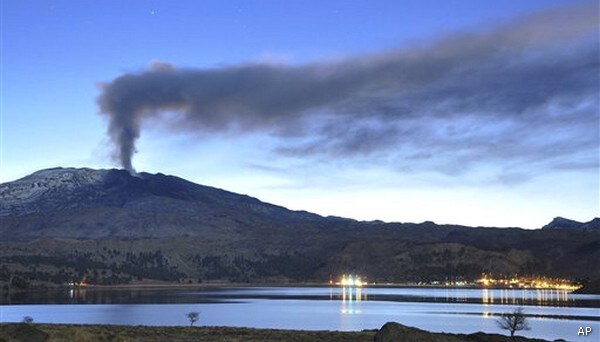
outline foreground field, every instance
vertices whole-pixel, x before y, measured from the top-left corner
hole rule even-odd
[[[350,341],[373,341],[376,332],[303,331],[293,330],[259,329],[223,327],[157,327],[135,326],[91,325],[35,324],[31,325],[19,324],[1,324],[0,329],[0,341],[45,341],[44,335],[38,332],[47,333],[47,341],[251,341]]]
[[[530,339],[516,337],[513,341],[508,336],[493,334],[476,333],[467,335],[455,334],[433,333],[395,323],[388,323],[379,330],[355,332],[262,329],[227,327],[161,327],[139,326],[91,325],[43,324],[5,323],[0,325],[0,342],[7,341],[47,342],[58,341],[117,341],[121,342],[132,341],[212,341],[216,342],[259,341],[292,341],[296,342],[321,341],[342,341],[346,342],[361,341],[389,342],[396,341],[459,342],[463,341],[478,342],[500,342],[517,341],[544,342],[544,340]]]

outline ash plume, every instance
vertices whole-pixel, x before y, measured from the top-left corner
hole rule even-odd
[[[409,145],[437,153],[465,150],[472,153],[464,158],[522,158],[535,161],[545,157],[547,145],[536,143],[502,149],[504,139],[513,139],[519,134],[540,133],[564,124],[574,130],[594,124],[597,119],[593,109],[598,103],[598,5],[594,2],[586,2],[534,14],[494,29],[445,37],[427,45],[302,65],[290,65],[255,63],[208,69],[179,69],[166,63],[156,63],[146,71],[123,75],[104,85],[98,101],[102,113],[109,118],[108,132],[121,165],[133,171],[132,158],[136,151],[135,144],[141,133],[141,123],[164,112],[182,113],[168,118],[167,128],[175,132],[217,132],[233,130],[240,133],[260,131],[280,137],[297,136],[313,136],[312,142],[301,146],[282,144],[279,153],[298,154],[329,153],[336,156],[363,154]],[[499,136],[492,133],[484,138],[462,132],[440,138],[433,126],[440,122],[458,122],[462,120],[483,123],[511,121],[512,128],[508,135]],[[568,112],[578,111],[571,116],[558,118],[552,111],[543,110],[549,106]],[[594,135],[574,144],[576,148],[594,146]],[[592,103],[587,108],[579,108],[578,103]],[[573,151],[568,149],[557,152],[567,155]]]

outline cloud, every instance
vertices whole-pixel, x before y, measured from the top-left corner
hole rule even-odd
[[[234,132],[238,133],[263,132],[279,138],[278,153],[295,157],[326,156],[336,158],[383,158],[392,167],[407,169],[433,168],[447,174],[458,174],[481,162],[498,163],[518,180],[523,173],[519,168],[534,165],[560,169],[598,167],[599,123],[599,71],[598,3],[586,2],[537,13],[498,27],[450,36],[416,47],[301,65],[254,63],[211,69],[179,69],[165,62],[154,62],[149,70],[135,74],[125,74],[104,85],[102,93],[98,100],[102,113],[109,118],[109,134],[116,147],[116,153],[123,167],[131,170],[135,144],[141,133],[141,122],[167,111],[183,113],[157,121],[175,133]],[[593,162],[582,163],[580,158],[593,158]]]

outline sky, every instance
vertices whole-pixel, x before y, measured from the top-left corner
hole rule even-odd
[[[600,150],[598,1],[466,1],[87,1],[1,0],[1,25],[0,182],[12,181],[45,167],[131,168],[139,171],[177,175],[192,181],[248,195],[292,209],[364,220],[539,228],[558,215],[585,222],[600,215]]]

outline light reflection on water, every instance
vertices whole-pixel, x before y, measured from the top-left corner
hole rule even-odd
[[[358,314],[362,312],[359,305],[362,300],[367,300],[366,289],[359,287],[342,287],[342,293],[341,297],[335,298],[332,296],[330,296],[330,300],[341,300],[341,308],[340,312],[345,315],[346,314]]]
[[[566,290],[550,289],[532,289],[528,290],[516,289],[489,289],[485,288],[481,290],[481,302],[485,304],[493,304],[497,303],[502,304],[525,305],[529,304],[544,305],[567,305],[568,307],[569,302],[575,303],[575,296],[570,294],[570,291]],[[462,299],[467,302],[467,298],[464,293]]]
[[[565,290],[505,289],[447,288],[413,288],[328,286],[326,287],[235,287],[156,289],[107,289],[78,287],[78,288],[43,291],[17,292],[8,297],[4,294],[0,294],[0,304],[121,304],[144,303],[148,304],[204,302],[218,302],[223,300],[255,298],[294,299],[323,299],[349,301],[361,301],[374,300],[403,302],[408,301],[441,302],[547,306],[570,307],[577,306],[600,307],[600,295],[572,294]]]
[[[366,288],[358,287],[341,287],[341,292],[342,290],[342,294],[334,297],[333,292],[333,288],[330,288],[330,294],[329,299],[331,300],[338,299],[344,302],[346,301],[350,302],[355,301],[361,302],[360,301],[368,299],[367,292]]]
[[[400,289],[357,287],[329,287],[329,300],[338,299],[344,301],[354,301],[368,300],[369,291],[375,299],[392,300],[396,299],[431,300],[442,300],[446,302],[455,302],[474,303],[479,302],[483,304],[529,305],[572,306],[579,306],[587,304],[597,304],[600,300],[600,296],[588,295],[573,295],[568,290],[550,289],[469,289],[451,288],[447,289],[439,288],[420,289],[418,288]],[[581,302],[585,300],[594,300],[594,302]],[[311,293],[317,296],[318,293]]]

